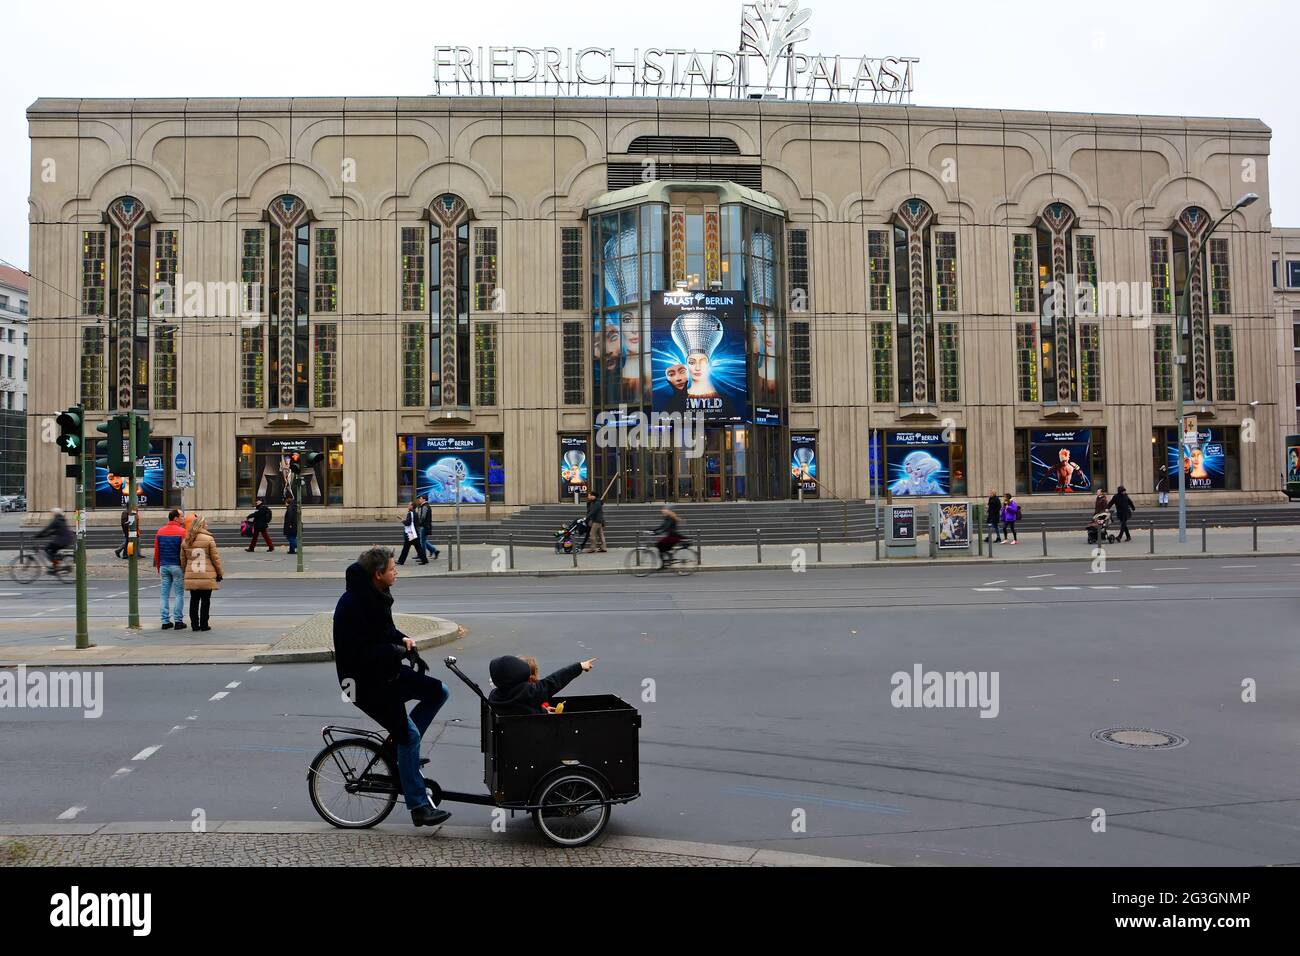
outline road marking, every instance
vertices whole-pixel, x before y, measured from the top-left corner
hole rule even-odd
[[[18,592],[0,592],[0,597],[16,597],[21,596],[21,592]]]
[[[1099,586],[1089,586],[1089,589],[1098,590],[1104,589],[1108,590],[1115,589],[1119,589],[1119,586],[1110,586],[1103,585]]]
[[[1082,588],[1078,586],[1052,586],[1050,589],[1060,591],[1068,591],[1079,590]]]
[[[209,701],[218,701],[225,698],[228,695],[226,691],[222,691],[215,694],[209,698]]]
[[[58,815],[57,820],[73,820],[81,812],[88,808],[84,806],[74,806],[76,805],[70,807]]]
[[[1187,566],[1176,566],[1172,567],[1161,567],[1150,569],[1156,571],[1164,571],[1183,570],[1187,569]]]
[[[259,671],[262,667],[262,665],[253,665],[248,668],[248,672],[255,672]]]
[[[1158,587],[1154,585],[1128,585],[1127,588],[1132,589],[1155,589]]]
[[[186,720],[196,720],[198,719],[197,715],[191,715],[187,716]]]
[[[976,592],[1000,592],[1005,589],[998,587],[978,587],[972,589]]]
[[[1227,569],[1237,569],[1254,568],[1258,565],[1224,565],[1220,568]]]
[[[1007,578],[1003,578],[999,581],[985,581],[983,586],[987,587],[992,584],[1007,584]]]
[[[1040,586],[1022,586],[1020,587],[1013,587],[1012,590],[1017,591],[1040,591],[1044,589]]]
[[[173,734],[186,728],[184,725],[175,725],[169,730],[168,735]]]
[[[241,682],[237,681],[232,681],[226,685],[226,689],[228,690],[237,688]]]
[[[113,774],[111,779],[116,779],[125,776],[132,772],[132,768],[124,767],[119,769]]]
[[[1046,573],[1044,574],[1026,576],[1029,580],[1055,576],[1055,573]]]
[[[145,748],[132,758],[133,761],[142,761],[148,758],[161,749],[161,745],[156,745]]]

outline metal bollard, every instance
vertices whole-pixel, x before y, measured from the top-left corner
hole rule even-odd
[[[572,564],[574,568],[578,568],[578,562],[577,558],[579,547],[576,541],[574,541],[571,548]]]
[[[455,570],[454,563],[454,558],[455,554],[454,549],[454,538],[449,537],[447,544],[448,570],[449,571]]]
[[[508,537],[509,547],[509,569],[513,570],[515,566],[514,553],[513,532],[511,532]]]
[[[757,563],[762,563],[762,555],[761,532],[760,528],[755,528],[756,540]]]
[[[990,559],[994,557],[994,539],[992,531],[991,529],[988,538],[988,556]]]
[[[1207,523],[1206,519],[1202,519],[1201,525],[1202,535],[1202,553],[1207,552]]]
[[[816,530],[817,538],[816,537],[817,550],[817,562],[822,563],[822,538],[821,529],[819,526]]]
[[[1149,554],[1155,555],[1155,526],[1153,521],[1150,526],[1149,532],[1150,532]]]
[[[701,530],[697,537],[697,542],[696,546],[697,554],[697,566],[702,566],[703,561],[702,557],[703,531]]]
[[[1044,557],[1048,556],[1047,533],[1045,523],[1040,525],[1040,527],[1042,542],[1042,553]]]
[[[880,552],[881,528],[876,528],[874,536],[874,543],[875,553],[874,557],[876,561],[880,561]]]
[[[1252,518],[1252,551],[1257,552],[1258,550],[1258,518]]]

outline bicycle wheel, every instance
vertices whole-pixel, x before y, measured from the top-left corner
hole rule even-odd
[[[699,553],[697,547],[689,546],[675,552],[674,557],[673,567],[679,575],[690,575],[699,567]]]
[[[659,570],[662,564],[662,558],[657,548],[648,546],[641,546],[630,549],[625,559],[625,569],[637,576],[642,577]]]
[[[17,584],[31,584],[41,573],[41,564],[35,556],[30,554],[21,554],[12,560],[9,567],[10,576]]]
[[[559,774],[544,782],[534,803],[540,806],[532,812],[535,826],[551,843],[566,847],[575,847],[584,845],[597,837],[608,822],[610,810],[605,789],[596,777],[584,771],[578,770]]]
[[[358,738],[337,740],[323,749],[313,760],[308,771],[309,795],[314,808],[322,818],[335,827],[347,829],[370,828],[383,821],[392,811],[396,803],[400,787],[398,773],[389,756],[371,741]]]

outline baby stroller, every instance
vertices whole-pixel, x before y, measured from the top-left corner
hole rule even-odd
[[[577,519],[570,524],[555,532],[555,553],[569,554],[575,546],[574,535],[586,534],[588,523],[585,516]]]
[[[1114,543],[1117,539],[1117,535],[1109,532],[1111,517],[1110,511],[1094,514],[1092,521],[1087,526],[1088,544],[1093,545],[1100,543]]]

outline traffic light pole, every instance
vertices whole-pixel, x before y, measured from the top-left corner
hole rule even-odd
[[[76,585],[76,649],[88,649],[90,645],[88,630],[87,563],[85,528],[86,488],[93,476],[93,460],[86,455],[84,439],[77,459],[76,498],[76,519],[77,523],[75,561]]]
[[[141,539],[138,508],[137,485],[138,475],[136,453],[136,418],[133,408],[129,414],[128,467],[129,477],[127,483],[131,528],[135,531],[134,545],[130,550],[128,569],[128,628],[140,629],[139,604],[138,561]]]
[[[304,571],[303,545],[302,533],[303,527],[303,515],[301,499],[302,479],[300,474],[294,477],[293,486],[293,498],[296,511],[297,570],[298,574]]]

